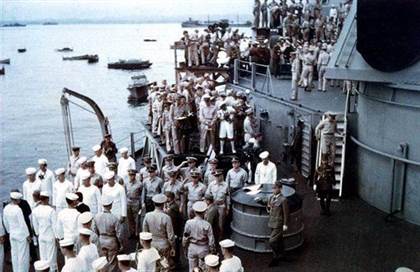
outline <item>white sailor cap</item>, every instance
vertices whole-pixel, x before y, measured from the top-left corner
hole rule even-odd
[[[101,146],[99,145],[94,145],[92,148],[93,151],[95,152],[100,150],[101,148]]]
[[[396,269],[395,272],[413,272],[415,271],[411,269],[406,267],[400,267]]]
[[[32,175],[36,173],[37,172],[36,168],[32,167],[29,167],[28,169],[27,167],[25,171],[26,175]]]
[[[207,210],[207,204],[203,201],[198,201],[194,203],[192,208],[193,208],[194,211],[199,212],[203,212]]]
[[[167,201],[167,197],[163,194],[157,194],[152,197],[152,201],[157,204],[162,204],[166,202]]]
[[[225,240],[220,241],[219,244],[222,248],[228,248],[233,247],[235,246],[235,242],[229,239],[225,239]]]
[[[68,199],[72,201],[78,200],[79,198],[77,194],[73,193],[66,193],[66,196],[65,194],[66,199]]]
[[[247,95],[251,93],[251,90],[247,89],[246,88],[245,92]]]
[[[101,198],[102,205],[104,206],[108,206],[112,204],[113,203],[113,199],[112,198],[105,195],[104,194]]]
[[[11,192],[10,194],[10,198],[13,199],[17,200],[22,199],[23,195],[19,192]]]
[[[65,168],[59,168],[55,170],[55,173],[57,176],[65,173]]]
[[[117,255],[118,262],[119,261],[131,261],[131,257],[129,255],[125,254],[120,254],[122,255]]]
[[[47,164],[47,160],[45,159],[39,159],[38,162],[39,165],[42,165]]]
[[[80,175],[80,179],[83,180],[85,180],[91,177],[91,173],[87,170],[82,170],[84,171],[81,171]]]
[[[256,139],[253,137],[249,139],[248,142],[248,143],[253,144],[255,143]]]
[[[203,95],[203,99],[210,99],[211,96],[207,93]]]
[[[219,257],[216,255],[210,254],[208,255],[204,258],[206,266],[210,267],[214,267],[218,266],[219,262]]]
[[[60,247],[64,247],[74,245],[74,240],[70,238],[65,238],[61,240],[60,241],[59,243]]]
[[[80,224],[86,224],[90,222],[93,218],[93,216],[91,212],[83,212],[83,213],[79,215],[79,220]]]
[[[106,171],[103,176],[105,180],[108,180],[114,178],[115,174],[115,172],[113,171]]]
[[[128,151],[129,151],[127,147],[122,147],[122,149],[121,147],[119,151],[122,155],[124,153],[128,153]]]
[[[139,236],[141,240],[152,240],[152,233],[148,232],[140,232],[140,235]]]
[[[34,268],[36,271],[40,271],[50,268],[50,265],[48,261],[43,260],[39,260],[35,262],[34,263]]]
[[[264,151],[260,153],[259,156],[261,159],[265,159],[268,158],[269,154],[269,152],[268,151]]]
[[[50,197],[49,192],[47,191],[41,191],[40,194],[41,197]]]
[[[92,232],[90,229],[84,228],[80,228],[79,230],[79,234],[86,235],[90,236]]]
[[[81,157],[76,161],[80,164],[81,164],[85,163],[87,161],[87,157],[83,156]]]
[[[92,262],[92,267],[94,270],[95,271],[99,271],[99,270],[104,268],[107,264],[108,263],[106,257],[104,256],[102,257],[101,257],[97,259]]]

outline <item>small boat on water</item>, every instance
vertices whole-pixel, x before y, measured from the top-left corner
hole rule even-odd
[[[127,88],[130,92],[129,100],[132,101],[140,102],[144,102],[147,100],[148,94],[148,88],[150,84],[149,83],[146,76],[144,74],[140,74],[140,75],[133,76],[131,77],[132,81],[132,85],[131,83]]]
[[[99,59],[98,55],[91,55],[87,54],[87,55],[74,56],[70,57],[63,57],[63,60],[87,60],[89,64],[90,63],[95,63],[99,61]]]
[[[10,59],[8,58],[9,59],[4,59],[0,60],[0,64],[10,64]]]
[[[26,52],[26,48],[21,48],[17,49],[18,53],[22,53]]]
[[[58,52],[73,52],[73,49],[68,47],[65,47],[61,48],[55,50]]]
[[[149,60],[133,59],[128,59],[130,60],[119,60],[118,62],[108,63],[108,68],[111,69],[115,69],[132,70],[136,70],[145,69],[149,68],[152,64]]]
[[[2,27],[26,27],[26,25],[24,24],[17,23],[13,23],[11,24],[3,24]]]
[[[5,75],[5,68],[3,67],[1,68],[0,69],[0,75]]]
[[[154,39],[145,39],[142,41],[147,42],[155,42],[158,40]]]

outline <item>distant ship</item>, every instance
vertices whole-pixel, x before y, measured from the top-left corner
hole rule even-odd
[[[44,22],[43,25],[58,25],[58,23],[56,22]]]
[[[119,60],[118,62],[108,63],[108,68],[111,69],[134,70],[146,69],[149,68],[152,64],[149,60],[131,59],[128,60]]]
[[[25,26],[27,25],[18,23],[14,23],[12,24],[3,24],[2,27],[27,27]]]
[[[201,21],[197,20],[192,20],[192,18],[188,18],[190,19],[181,23],[182,27],[188,28],[195,27],[206,27],[210,25],[220,23],[227,24],[232,27],[249,27],[252,25],[252,21],[248,21],[240,23],[239,21],[233,22],[235,21],[229,21],[228,19],[214,20]]]

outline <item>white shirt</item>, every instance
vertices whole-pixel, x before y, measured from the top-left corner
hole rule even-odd
[[[96,154],[92,159],[94,162],[95,160],[95,165],[94,163],[96,173],[97,173],[102,176],[104,175],[104,174],[107,170],[107,166],[109,162],[107,158],[104,154],[100,154],[102,155],[98,157]]]
[[[11,239],[20,240],[18,241],[23,241],[29,236],[29,232],[28,228],[24,219],[23,213],[20,207],[16,204],[10,203],[4,208],[3,213],[3,221],[5,229],[9,234]]]
[[[243,272],[244,270],[242,266],[241,261],[237,256],[233,256],[233,257],[228,259],[224,259],[221,263],[221,265],[219,269],[220,272]]]
[[[255,175],[255,184],[274,184],[277,178],[277,169],[275,164],[270,161],[265,166],[263,162],[258,163],[256,168]]]
[[[53,183],[55,182],[55,178],[54,174],[51,170],[47,169],[46,170],[45,172],[44,172],[40,170],[36,173],[36,179],[37,179],[41,182],[41,186],[40,190],[42,191],[46,191],[48,192],[50,196],[50,201],[49,199],[50,205],[53,201]],[[41,175],[45,176],[44,177],[42,180],[38,177]]]
[[[86,272],[94,272],[96,271],[92,268],[92,264],[99,256],[97,248],[95,244],[90,243],[89,245],[85,245],[81,247],[79,252],[77,256],[78,258],[82,259],[85,266],[84,270],[81,271]]]
[[[33,182],[28,181],[30,180],[26,180],[23,184],[23,199],[27,201],[31,208],[33,208],[35,203],[33,199],[33,192],[37,190],[41,191],[41,182],[37,179]]]
[[[67,203],[65,197],[66,193],[69,193],[74,192],[74,188],[73,184],[69,181],[67,180],[63,180],[65,181],[61,182],[58,180],[54,183],[53,188],[53,206],[61,208],[65,208],[67,207]]]
[[[88,187],[81,185],[78,190],[78,191],[82,193],[83,197],[83,203],[84,203],[90,208],[90,212],[94,214],[96,214],[102,211],[101,196],[101,194],[99,190],[95,185],[91,185]]]
[[[118,165],[117,175],[121,176],[124,180],[124,181],[128,181],[128,170],[131,169],[136,169],[135,160],[131,157],[130,156],[126,159],[125,160],[122,156],[119,160]]]
[[[139,253],[137,255],[137,270],[140,271],[155,272],[156,267],[156,263],[160,258],[158,251],[154,248],[152,247],[149,249],[144,249]]]
[[[64,209],[58,213],[57,220],[56,234],[59,239],[65,238],[74,239],[75,242],[78,235],[78,216],[81,214],[75,209],[66,208]]]
[[[67,258],[67,261],[66,259],[65,264],[62,269],[61,272],[86,272],[80,269],[81,267],[85,267],[84,261],[77,256],[73,258]]]
[[[81,184],[81,180],[80,179],[81,174],[83,171],[87,171],[88,170],[87,168],[83,169],[81,166],[77,171],[76,176],[75,176],[73,185],[76,191],[78,189]]]
[[[32,222],[35,233],[39,238],[40,241],[54,241],[56,237],[55,233],[56,229],[57,217],[55,210],[51,206],[47,205],[40,205],[33,209],[32,216]]]
[[[127,215],[127,202],[125,190],[123,186],[118,183],[116,183],[111,187],[108,183],[103,186],[102,190],[102,194],[109,197],[113,199],[111,213],[115,215],[119,218],[128,216]]]

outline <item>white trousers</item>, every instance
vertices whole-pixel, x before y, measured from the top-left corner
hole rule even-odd
[[[43,240],[39,239],[39,255],[41,260],[49,261],[50,265],[50,270],[53,271],[57,270],[57,249],[55,244],[55,240]]]
[[[227,137],[229,139],[233,139],[234,134],[233,131],[233,123],[228,122],[223,120],[224,121],[221,121],[220,125],[219,138],[223,139]]]
[[[12,239],[10,240],[11,248],[11,252],[12,262],[13,272],[28,272],[29,270],[29,244],[27,240],[20,240]]]

